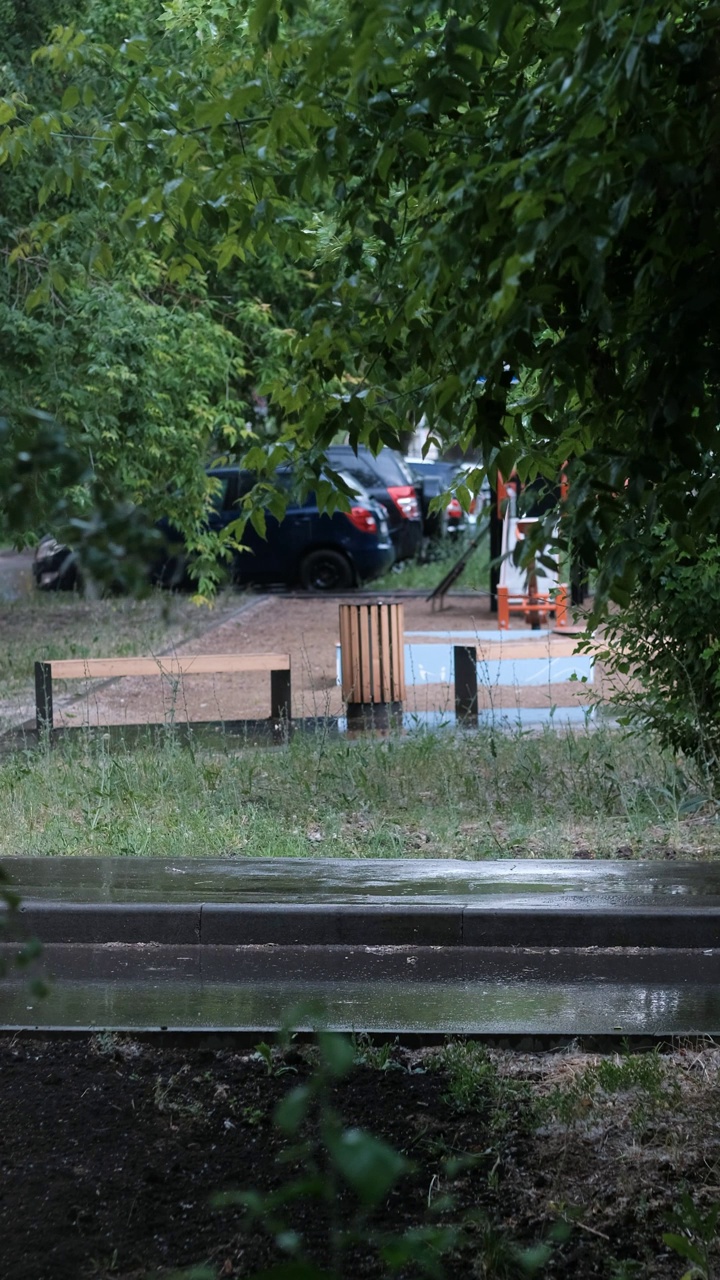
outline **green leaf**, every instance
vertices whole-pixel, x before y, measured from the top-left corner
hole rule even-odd
[[[386,181],[388,176],[389,171],[395,160],[397,155],[397,148],[393,145],[384,145],[379,154],[376,161],[376,170],[382,181]]]
[[[546,1244],[540,1244],[523,1250],[519,1255],[518,1261],[524,1272],[529,1276],[534,1276],[537,1272],[541,1271],[546,1267],[552,1256],[552,1247]]]
[[[327,1069],[336,1077],[342,1077],[352,1069],[355,1059],[355,1050],[349,1038],[339,1033],[323,1031],[318,1031],[318,1043],[322,1060]]]
[[[608,123],[605,117],[600,114],[586,114],[584,113],[579,120],[570,134],[569,141],[571,142],[582,139],[592,139],[596,138],[606,131]]]
[[[50,292],[50,283],[48,278],[44,278],[27,296],[25,302],[25,308],[28,313],[32,311],[49,300]]]
[[[405,1268],[411,1263],[415,1263],[423,1275],[433,1277],[442,1280],[447,1274],[442,1262],[442,1255],[456,1247],[462,1230],[453,1226],[429,1226],[410,1229],[402,1234],[394,1236],[383,1242],[381,1248],[381,1254],[385,1262],[395,1271]],[[432,1209],[436,1210],[438,1201],[434,1200]]]
[[[669,1232],[662,1235],[663,1243],[670,1248],[680,1256],[688,1259],[699,1265],[703,1265],[705,1260],[705,1256],[704,1252],[690,1240],[686,1237],[675,1233]]]
[[[268,39],[271,44],[277,33],[277,0],[256,0],[249,14],[248,30],[251,37]]]
[[[250,510],[249,518],[252,525],[255,530],[262,539],[266,538],[266,518],[264,509],[260,507],[255,507]]]
[[[51,265],[49,271],[50,278],[53,288],[57,293],[62,295],[68,289],[68,281],[56,265]]]
[[[307,1085],[299,1085],[289,1091],[278,1103],[274,1115],[275,1123],[284,1132],[291,1135],[297,1133],[306,1116],[312,1095]]]
[[[408,151],[420,157],[426,157],[430,149],[430,144],[428,136],[419,129],[410,129],[403,134],[403,150]],[[385,174],[380,176],[386,176],[386,172]]]
[[[199,128],[214,127],[223,123],[227,117],[228,109],[228,102],[223,98],[219,98],[197,104],[195,111],[195,123]]]
[[[364,1206],[371,1207],[378,1205],[387,1195],[391,1188],[410,1167],[405,1158],[385,1143],[358,1129],[349,1129],[328,1140],[328,1147],[333,1161],[342,1177],[353,1189]]]
[[[80,101],[80,91],[77,85],[74,84],[67,87],[63,95],[61,103],[61,107],[63,111],[72,110]]]

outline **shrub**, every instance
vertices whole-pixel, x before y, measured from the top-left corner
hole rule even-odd
[[[720,780],[720,546],[713,536],[698,553],[680,549],[664,530],[655,530],[651,541],[641,550],[642,570],[628,607],[608,620],[599,659],[615,679],[615,701],[626,721],[645,724],[663,744],[693,760],[716,791]]]

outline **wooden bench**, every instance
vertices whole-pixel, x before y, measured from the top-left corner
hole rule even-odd
[[[36,719],[37,732],[51,735],[53,730],[53,679],[77,680],[82,679],[109,679],[128,676],[160,676],[171,679],[200,674],[226,674],[269,671],[271,680],[270,701],[270,721],[289,724],[291,719],[291,680],[289,655],[273,653],[259,655],[234,653],[177,657],[168,656],[98,659],[85,658],[81,659],[40,661],[35,663]]]

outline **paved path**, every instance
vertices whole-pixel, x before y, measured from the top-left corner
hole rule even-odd
[[[374,902],[474,906],[487,902],[496,910],[507,906],[558,907],[574,903],[590,911],[605,907],[658,906],[670,910],[720,908],[720,863],[697,863],[510,859],[477,862],[430,859],[357,859],[209,858],[185,859],[105,857],[15,857],[4,857],[2,865],[20,896],[59,902],[184,904],[189,902],[339,904]]]
[[[33,590],[32,567],[34,554],[32,550],[15,551],[8,548],[0,551],[0,603],[7,603],[31,594]]]
[[[32,1028],[140,1031],[246,1031],[257,1037],[278,1028],[293,1009],[292,1026],[303,1030],[318,1026],[426,1039],[443,1034],[485,1035],[654,1037],[720,1035],[720,950],[707,955],[680,950],[670,952],[406,947],[266,947],[69,946],[47,945],[40,967],[51,979],[50,995],[40,1000],[29,991],[27,970],[2,984],[0,1032]]]
[[[1,989],[1,1028],[212,1029],[258,1033],[276,1028],[290,1008],[309,1001],[324,1012],[298,1016],[303,1027],[319,1016],[331,1027],[407,1035],[720,1035],[720,864],[585,863],[517,861],[476,863],[424,861],[47,859],[15,858],[4,862],[23,901],[16,932],[37,934],[45,944],[39,968],[52,979],[52,994],[40,1003],[28,993],[27,976],[15,971]],[[0,951],[9,958],[13,947],[6,941]]]

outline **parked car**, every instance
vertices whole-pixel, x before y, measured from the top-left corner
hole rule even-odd
[[[359,445],[357,451],[348,445],[332,445],[325,451],[328,462],[333,471],[349,473],[386,511],[390,534],[398,561],[414,557],[421,548],[423,528],[419,497],[413,477],[401,455],[390,448],[383,448],[376,457],[367,446]]]
[[[60,543],[50,535],[45,535],[40,540],[35,550],[32,567],[33,577],[37,588],[48,591],[59,590],[72,590],[80,585],[77,561],[75,554],[68,546]]]
[[[266,538],[262,538],[249,523],[241,538],[245,549],[234,552],[230,568],[232,580],[240,584],[285,583],[316,591],[347,589],[378,576],[391,567],[395,558],[384,508],[363,491],[352,476],[346,476],[346,482],[355,492],[349,512],[321,513],[312,493],[302,503],[291,497],[283,520],[279,520],[266,510]],[[72,551],[49,538],[43,539],[37,550],[34,565],[35,582],[41,589],[71,589],[80,584],[78,566]],[[208,473],[220,482],[216,502],[208,517],[208,527],[219,531],[238,518],[240,502],[255,482],[252,473],[229,467],[213,469]],[[168,554],[148,571],[154,580],[168,586],[180,585],[187,579],[186,554],[181,536],[167,520],[158,522],[168,541]],[[279,482],[291,489],[292,474],[282,470],[278,474]]]
[[[432,511],[430,505],[432,500],[452,487],[458,476],[458,464],[437,459],[407,458],[406,463],[420,491],[424,530],[426,536],[433,538],[442,538],[448,535],[456,535],[465,531],[468,524],[467,516],[457,498],[452,496],[443,509]]]

